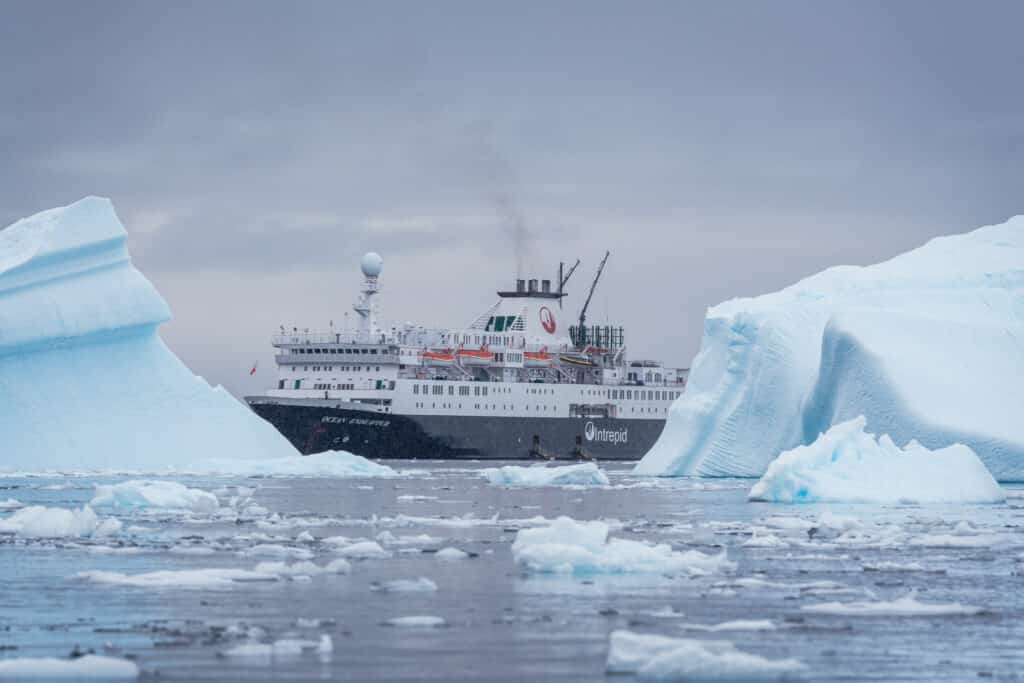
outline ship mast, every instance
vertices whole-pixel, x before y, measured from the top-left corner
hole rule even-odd
[[[379,333],[376,318],[376,305],[372,298],[379,292],[378,277],[382,270],[383,260],[376,252],[369,252],[363,256],[360,264],[364,279],[363,288],[357,303],[353,304],[353,309],[359,316],[359,323],[358,336],[360,340],[369,340],[376,337]]]

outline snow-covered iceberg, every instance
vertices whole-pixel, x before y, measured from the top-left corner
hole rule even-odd
[[[85,471],[108,470],[150,471],[189,467],[210,458],[257,461],[295,456],[297,451],[273,428],[220,387],[213,388],[193,373],[162,342],[156,327],[170,317],[168,306],[149,281],[132,265],[126,245],[126,234],[108,199],[89,197],[71,205],[38,213],[0,231],[0,435],[0,471]]]
[[[498,468],[486,468],[480,473],[493,485],[509,487],[545,487],[568,486],[609,486],[610,482],[606,474],[593,462],[551,467],[541,466],[505,466]]]
[[[824,271],[773,294],[727,301],[707,311],[701,348],[694,361],[686,391],[673,407],[661,437],[635,470],[646,475],[760,476],[779,453],[811,442],[833,425],[864,414],[869,428],[902,444],[914,440],[933,450],[961,442],[974,450],[998,480],[1024,480],[1024,335],[1024,215],[1004,223],[934,240],[888,261],[867,267],[838,266]]]
[[[886,434],[878,438],[864,431],[866,419],[860,416],[852,420],[835,425],[811,444],[786,451],[770,464],[766,472],[750,491],[749,498],[756,501],[792,503],[813,502],[839,502],[996,503],[1005,501],[1005,494],[975,453],[966,445],[956,444],[932,451],[913,441],[901,450]]]

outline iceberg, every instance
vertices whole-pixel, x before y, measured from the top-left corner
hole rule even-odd
[[[328,453],[314,459],[302,458],[284,437],[219,386],[214,388],[192,373],[161,340],[157,327],[171,317],[168,305],[148,280],[132,264],[126,245],[126,232],[108,199],[89,197],[68,206],[44,211],[0,230],[0,435],[0,472],[128,471],[137,472],[192,471],[240,474],[323,476],[391,476],[394,471],[345,452]]]
[[[999,481],[1024,481],[1024,363],[1024,215],[1002,224],[984,227],[965,234],[941,237],[883,263],[864,267],[834,266],[773,294],[724,302],[707,310],[700,351],[694,360],[686,392],[673,404],[663,434],[635,469],[636,474],[760,477],[778,454],[813,441],[832,426],[864,414],[868,427],[902,444],[914,440],[932,450],[960,443],[970,447]]]
[[[835,425],[811,444],[784,452],[769,465],[766,472],[750,491],[749,500],[783,503],[835,502],[854,503],[996,503],[1005,501],[1005,494],[976,454],[968,446],[956,444],[932,451],[913,441],[901,450],[886,434],[876,438],[864,430],[867,419],[860,417]]]
[[[610,482],[606,474],[595,463],[589,462],[575,465],[548,467],[542,466],[505,466],[498,468],[486,468],[480,473],[493,485],[509,487],[544,487],[567,486],[609,486]]]
[[[556,519],[549,526],[519,530],[511,547],[516,562],[537,573],[580,574],[663,573],[697,576],[736,569],[735,563],[728,560],[724,551],[717,555],[707,555],[695,550],[675,551],[667,544],[651,545],[638,541],[608,537],[609,527],[607,523],[599,521],[580,522],[564,516]]]

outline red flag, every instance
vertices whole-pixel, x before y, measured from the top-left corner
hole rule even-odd
[[[256,361],[253,366],[249,372],[250,376],[255,374],[257,370],[258,365],[258,361]]]

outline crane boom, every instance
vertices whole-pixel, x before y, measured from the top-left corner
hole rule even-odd
[[[610,251],[606,251],[604,256],[600,263],[590,289],[587,297],[580,312],[579,319],[578,328],[580,332],[580,339],[582,343],[586,341],[586,331],[585,327],[586,313],[606,263],[610,255]],[[580,346],[584,345],[581,343]]]

